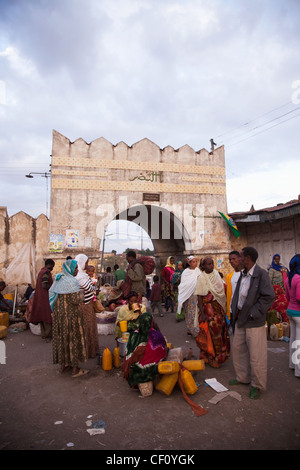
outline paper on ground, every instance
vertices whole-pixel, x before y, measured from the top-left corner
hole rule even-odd
[[[213,398],[209,400],[209,403],[216,404],[223,399],[228,396],[230,396],[238,400],[239,401],[241,401],[241,395],[236,392],[232,391],[229,391],[225,392],[217,393]]]
[[[219,392],[228,391],[228,389],[221,384],[215,379],[217,378],[213,378],[209,379],[206,379],[205,382],[216,391]]]
[[[94,429],[87,429],[87,432],[91,435],[103,434],[105,433],[105,429],[103,428],[98,428]]]

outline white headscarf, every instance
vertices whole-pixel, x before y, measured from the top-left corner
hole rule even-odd
[[[184,270],[181,276],[181,281],[178,287],[178,300],[177,313],[180,315],[183,303],[193,295],[197,282],[198,277],[202,274],[200,270],[197,266],[195,269],[188,268]],[[192,256],[188,258],[188,261],[196,257]]]
[[[78,273],[76,277],[80,284],[80,285],[88,279],[89,279],[89,277],[87,273],[85,271],[85,266],[88,259],[88,257],[84,254],[80,254],[76,256],[75,259],[78,263]]]

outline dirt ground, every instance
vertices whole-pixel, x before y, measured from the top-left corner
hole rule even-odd
[[[288,367],[288,343],[281,341],[268,341],[268,390],[257,400],[250,399],[248,385],[229,386],[228,381],[234,374],[231,360],[217,370],[207,366],[205,370],[197,372],[194,377],[199,386],[197,392],[190,398],[209,412],[203,416],[197,417],[177,386],[169,397],[155,390],[151,397],[142,398],[138,392],[131,389],[123,379],[120,370],[104,371],[98,361],[90,359],[86,367],[91,371],[86,377],[72,378],[70,372],[58,373],[58,366],[52,364],[52,346],[28,330],[17,333],[10,332],[4,340],[6,348],[6,364],[0,364],[0,450],[97,450],[118,452],[148,450],[155,453],[162,451],[174,452],[212,450],[300,450],[300,381]],[[162,332],[175,347],[193,348],[194,358],[199,358],[199,351],[194,340],[187,336],[184,322],[176,323],[174,314],[168,313],[163,317],[156,318]],[[218,393],[203,381],[208,378],[215,378],[227,388],[240,394],[241,402],[229,395],[215,405],[209,402]],[[99,337],[102,351],[107,345],[112,351],[115,345],[112,334]],[[97,420],[103,420],[105,428],[102,434],[90,435],[88,431]]]

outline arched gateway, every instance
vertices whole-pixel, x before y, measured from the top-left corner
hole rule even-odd
[[[146,138],[136,143],[130,147],[123,142],[113,145],[102,137],[88,144],[81,137],[74,142],[53,130],[53,140],[51,174],[50,250],[58,265],[72,251],[73,256],[79,252],[85,252],[94,261],[100,258],[99,247],[106,227],[113,219],[123,219],[137,223],[148,233],[153,243],[158,266],[170,255],[180,258],[192,253],[201,257],[209,254],[225,263],[230,248],[229,232],[218,212],[227,213],[224,147],[220,147],[210,152],[205,149],[195,152],[188,144],[176,150],[169,146],[162,149]]]

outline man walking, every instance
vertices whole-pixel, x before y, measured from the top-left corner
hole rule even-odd
[[[251,385],[250,392],[250,398],[254,399],[258,398],[261,390],[266,390],[267,386],[267,340],[265,328],[266,318],[267,311],[274,301],[275,296],[274,291],[267,272],[256,264],[258,256],[257,250],[252,247],[244,247],[241,252],[241,263],[243,270],[237,284],[231,305],[231,323],[234,332],[232,346],[233,363],[236,374],[236,379],[229,381],[229,385],[233,385],[242,383]]]
[[[51,272],[55,266],[55,262],[51,259],[46,259],[44,267],[40,271],[37,278],[36,286],[33,299],[32,310],[30,318],[30,322],[34,324],[40,323],[42,339],[45,339],[47,343],[52,340],[52,312],[50,307],[49,296],[49,289],[53,282],[53,280]]]
[[[131,290],[138,293],[138,303],[142,302],[142,298],[146,292],[146,278],[143,267],[136,258],[136,252],[132,250],[127,252],[126,259],[129,264],[127,270],[126,276],[130,279],[131,283]],[[126,283],[126,277],[125,281]]]

